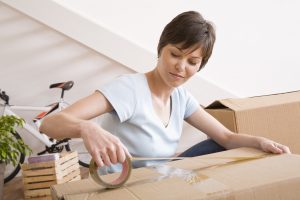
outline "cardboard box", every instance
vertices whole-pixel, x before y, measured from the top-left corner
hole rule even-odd
[[[300,154],[300,91],[291,92],[271,95],[246,98],[226,99],[216,101],[206,107],[206,111],[212,115],[229,129],[235,132],[266,137],[288,146],[289,146],[293,153]]]
[[[31,164],[25,163],[21,165],[22,170],[23,180],[24,193],[25,199],[30,199],[35,200],[33,199],[46,200],[51,199],[50,186],[56,184],[64,183],[81,179],[79,166],[78,159],[78,154],[75,150],[74,152],[67,152],[59,154],[59,159],[43,162],[29,163]],[[37,160],[37,157],[34,159]]]
[[[153,168],[144,168],[134,169],[126,185],[117,189],[105,189],[101,186],[96,184],[92,179],[88,179],[52,186],[51,191],[53,200],[86,200],[103,199],[110,200],[114,199],[131,200],[151,200],[155,199],[186,200],[190,199],[195,200],[221,199],[226,200],[295,200],[300,198],[300,155],[287,154],[275,155],[267,154],[256,149],[244,148],[240,148],[218,153],[175,161]],[[247,160],[242,161],[242,157],[253,158]],[[169,176],[164,175],[167,170]]]

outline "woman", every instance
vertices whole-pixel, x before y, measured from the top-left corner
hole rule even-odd
[[[106,166],[120,162],[124,162],[126,156],[147,157],[173,157],[175,152],[182,130],[183,120],[208,135],[210,139],[196,145],[179,156],[195,156],[240,147],[254,147],[267,152],[278,153],[290,153],[289,148],[266,138],[234,133],[229,130],[201,108],[195,98],[181,86],[205,66],[212,52],[215,39],[215,32],[213,26],[198,13],[194,11],[189,11],[181,14],[174,18],[163,30],[158,46],[158,58],[156,67],[151,71],[144,74],[139,73],[135,74],[124,75],[105,85],[91,95],[80,100],[61,112],[45,118],[39,130],[54,138],[82,137],[86,147],[99,167]],[[89,120],[105,113],[110,113],[110,119],[101,126]],[[138,167],[151,165],[154,161],[135,162],[134,167]]]

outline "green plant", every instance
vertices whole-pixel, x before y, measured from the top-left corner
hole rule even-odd
[[[14,135],[16,132],[16,127],[23,127],[24,121],[24,119],[9,115],[2,115],[4,116],[0,116],[0,163],[10,164],[11,162],[14,166],[19,163],[18,162],[18,158],[21,153],[28,155],[32,152],[28,145],[25,144],[21,139],[17,139]]]

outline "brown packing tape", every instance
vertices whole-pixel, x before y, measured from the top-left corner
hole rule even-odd
[[[124,185],[124,184],[128,179],[130,176],[132,168],[131,159],[132,158],[126,157],[126,159],[124,163],[122,163],[122,171],[119,177],[112,181],[113,182],[108,182],[104,181],[98,173],[98,167],[92,158],[89,168],[90,173],[93,180],[97,183],[105,187],[106,188],[112,189],[114,188],[118,188]]]
[[[93,180],[97,183],[107,188],[113,189],[114,188],[118,188],[124,185],[129,178],[131,174],[132,166],[132,160],[175,160],[189,158],[191,157],[180,157],[158,158],[131,158],[127,157],[124,163],[122,163],[122,171],[119,177],[114,180],[110,182],[107,182],[101,178],[101,175],[99,175],[98,168],[95,162],[91,160],[89,168],[90,173]],[[175,176],[183,178],[186,182],[190,184],[194,184],[202,181],[204,177],[200,177],[192,170],[187,170],[169,166],[160,164],[162,165],[147,167],[153,169],[163,175],[154,179],[157,181],[158,180],[169,178]],[[225,165],[229,165],[237,163],[246,161],[253,160],[265,157],[267,155],[262,155],[256,156],[234,157],[204,157],[200,159],[225,159],[224,163],[221,163],[205,167],[204,168],[216,167]],[[201,170],[200,168],[195,171]]]

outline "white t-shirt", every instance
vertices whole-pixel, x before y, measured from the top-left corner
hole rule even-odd
[[[166,128],[156,113],[153,107],[151,93],[145,74],[137,73],[133,74],[122,75],[116,79],[102,86],[99,90],[107,99],[110,102],[114,109],[102,122],[102,127],[119,138],[124,145],[126,146],[133,157],[170,157],[174,156],[182,132],[183,120],[196,111],[199,105],[196,99],[182,87],[175,88],[171,95],[171,100],[172,106],[169,123]],[[133,167],[140,167],[149,166],[155,164],[160,161],[133,161]],[[111,168],[108,173],[118,171],[118,169]]]

